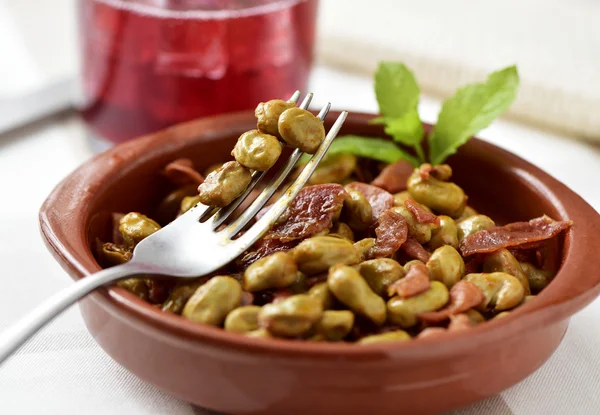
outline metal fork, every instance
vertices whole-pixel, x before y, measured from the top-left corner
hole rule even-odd
[[[317,151],[291,185],[263,216],[240,236],[235,238],[250,222],[289,175],[303,153],[297,148],[277,174],[246,210],[230,224],[221,227],[264,176],[266,172],[255,172],[247,190],[229,206],[216,210],[201,204],[195,206],[165,227],[141,241],[135,248],[129,262],[96,272],[81,279],[48,299],[16,323],[0,334],[0,364],[4,361],[35,333],[65,309],[97,288],[137,274],[162,275],[184,278],[198,277],[214,271],[241,255],[268,230],[289,205],[307,181],[325,154],[346,119],[347,112],[343,111],[338,117]],[[299,108],[307,109],[314,94],[308,93]],[[318,117],[323,121],[330,108],[330,102],[321,109]],[[301,93],[297,90],[290,100],[297,102]],[[200,252],[210,252],[210,255],[199,255]]]

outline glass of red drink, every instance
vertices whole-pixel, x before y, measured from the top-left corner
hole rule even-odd
[[[276,98],[287,98],[297,89],[305,89],[313,54],[317,0],[79,0],[79,18],[82,54],[82,114],[92,136],[100,140],[117,143],[201,116],[254,108],[258,102]]]

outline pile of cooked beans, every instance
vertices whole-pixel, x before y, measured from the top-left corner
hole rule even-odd
[[[252,171],[265,171],[271,168],[277,161],[282,151],[282,144],[285,143],[292,147],[301,149],[305,153],[314,154],[325,136],[325,131],[323,122],[310,112],[300,108],[296,108],[294,102],[288,102],[280,100],[273,100],[259,104],[255,112],[257,119],[257,129],[246,132],[240,136],[231,154],[236,159],[220,166],[213,171],[199,187],[197,200],[207,206],[223,207],[228,205],[245,191],[250,183]]]
[[[325,158],[287,210],[261,239],[243,255],[214,274],[183,281],[132,278],[119,282],[120,286],[167,312],[177,314],[187,319],[253,337],[366,344],[445,335],[449,332],[465,330],[491,319],[501,318],[532,299],[552,281],[555,269],[554,238],[573,224],[569,221],[556,221],[546,216],[499,226],[491,218],[469,206],[467,195],[452,179],[451,166],[422,164],[418,169],[403,161],[386,165],[347,154],[335,154]],[[136,212],[113,215],[112,241],[97,244],[97,257],[105,267],[128,261],[136,244],[198,203],[219,207],[228,205],[247,188],[253,170],[266,171],[276,163],[284,144],[314,154],[325,134],[323,123],[311,113],[295,107],[293,102],[274,100],[259,105],[256,111],[258,128],[240,135],[232,153],[235,160],[200,171],[189,158],[174,160],[162,172],[173,184],[173,189],[149,216]]]

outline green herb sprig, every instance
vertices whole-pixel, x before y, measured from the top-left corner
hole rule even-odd
[[[516,66],[511,66],[490,74],[484,83],[471,84],[461,88],[443,103],[437,122],[430,134],[426,135],[418,111],[420,89],[413,74],[404,64],[397,62],[381,62],[374,76],[374,88],[381,116],[372,120],[372,124],[383,124],[385,133],[391,137],[392,141],[378,138],[350,135],[340,137],[333,142],[327,155],[347,153],[388,163],[405,160],[416,166],[428,161],[433,164],[441,164],[471,137],[491,124],[493,120],[506,111],[515,99],[519,84],[519,76]],[[423,142],[426,138],[428,142],[429,153],[427,158],[423,148]]]

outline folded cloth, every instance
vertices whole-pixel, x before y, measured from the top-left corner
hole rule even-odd
[[[489,72],[514,64],[518,65],[521,81],[518,97],[507,115],[523,121],[581,138],[600,142],[600,80],[600,26],[597,21],[600,11],[600,3],[588,0],[505,0],[496,2],[468,0],[431,0],[424,2],[409,0],[379,0],[372,2],[345,0],[343,6],[334,0],[324,0],[320,11],[318,56],[323,63],[363,73],[372,73],[380,60],[401,60],[413,70],[423,91],[441,97],[451,96],[458,87],[471,82],[483,81]]]

